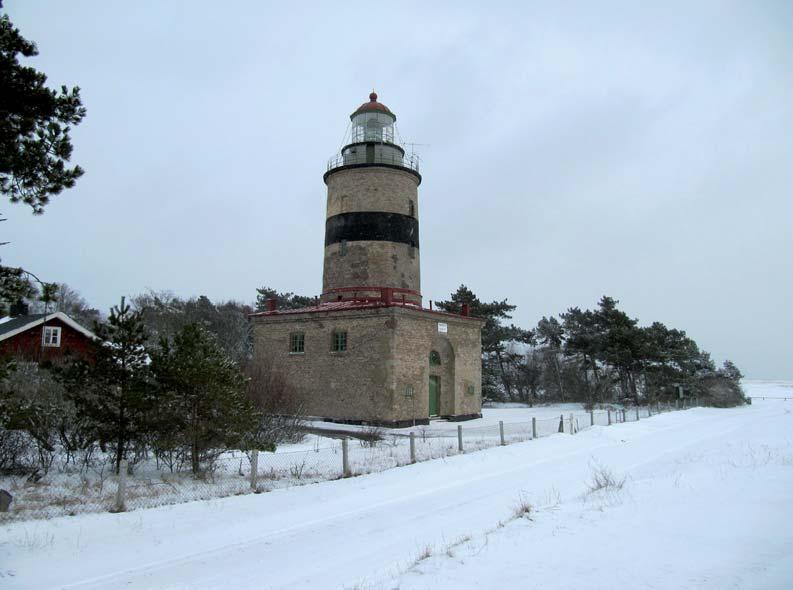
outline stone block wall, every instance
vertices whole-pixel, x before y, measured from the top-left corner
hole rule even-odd
[[[362,286],[402,288],[420,292],[420,244],[416,235],[416,247],[403,243],[386,241],[364,240],[329,244],[324,249],[323,294],[334,288]],[[418,219],[418,178],[410,172],[384,167],[373,166],[335,171],[327,177],[327,218],[343,214],[372,212],[401,214]],[[337,297],[322,297],[327,301]]]
[[[417,216],[418,208],[418,178],[412,173],[396,169],[375,166],[342,170],[332,173],[327,179],[327,205],[326,218],[343,213],[372,211],[398,213],[410,216],[410,201],[414,204],[413,216]]]
[[[442,416],[474,417],[481,414],[481,320],[437,313],[408,307],[393,306],[299,314],[277,314],[254,317],[254,351],[257,362],[268,363],[280,370],[294,387],[307,415],[337,420],[403,426],[413,422],[426,423],[429,412],[429,375],[441,376],[440,412]],[[345,352],[331,352],[333,330],[347,330],[348,348]],[[290,354],[290,335],[293,331],[304,333],[305,350],[303,354]],[[429,366],[430,350],[437,350],[441,356],[440,366]],[[447,325],[445,334],[437,330],[439,322]]]

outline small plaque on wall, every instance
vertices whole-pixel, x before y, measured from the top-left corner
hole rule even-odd
[[[448,327],[446,323],[440,322],[438,324],[438,332],[441,333],[447,333],[448,331]]]

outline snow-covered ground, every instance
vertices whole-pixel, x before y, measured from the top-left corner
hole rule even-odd
[[[8,524],[0,528],[0,588],[516,588],[790,588],[793,575],[793,401],[757,400],[762,390],[768,397],[793,391],[790,383],[746,384],[755,404],[735,409],[696,409],[659,415],[638,422],[590,428],[574,436],[562,434],[359,477],[248,495],[118,514],[96,514]],[[593,475],[607,472],[623,487],[590,492]],[[532,510],[518,517],[521,505]]]
[[[419,462],[458,454],[457,427],[461,425],[465,452],[471,452],[499,445],[500,439],[498,421],[504,420],[505,442],[511,443],[529,440],[533,435],[532,418],[536,418],[536,433],[538,437],[557,434],[562,413],[567,433],[571,428],[570,419],[577,430],[588,427],[594,418],[594,424],[607,425],[607,411],[597,410],[592,417],[577,403],[530,408],[522,407],[485,409],[483,418],[462,423],[437,420],[428,425],[399,430],[377,429],[382,440],[373,445],[352,439],[349,446],[349,465],[353,474],[366,474],[410,464],[409,432],[415,432],[416,457]],[[0,476],[0,489],[8,489],[14,497],[10,512],[0,514],[0,522],[108,511],[114,507],[117,481],[110,473],[110,458],[104,455],[104,460],[86,471],[63,469],[56,464],[42,480],[31,483],[25,476]],[[251,493],[250,476],[252,467],[247,453],[232,451],[223,454],[217,461],[210,477],[196,479],[183,470],[171,473],[164,465],[157,465],[153,458],[135,465],[134,473],[128,478],[126,508],[132,510]],[[337,479],[342,473],[342,457],[341,440],[312,433],[299,443],[281,446],[275,453],[259,452],[257,489],[264,491]],[[334,429],[340,425],[315,422],[314,427]],[[371,431],[367,426],[345,426],[346,430]],[[634,420],[634,412],[629,412],[624,418]],[[642,417],[648,414],[648,408],[641,408]]]
[[[547,420],[558,419],[562,414],[566,417],[571,413],[582,416],[585,412],[583,404],[575,403],[536,405],[530,408],[527,404],[509,403],[502,403],[483,408],[481,418],[459,422],[443,420],[432,420],[429,425],[410,426],[398,429],[383,429],[385,433],[406,434],[412,431],[418,433],[456,433],[458,425],[462,425],[465,430],[473,430],[492,427],[497,428],[500,420],[506,424],[523,423],[530,423],[533,416],[538,420]],[[310,425],[315,428],[320,429],[350,431],[351,432],[365,430],[370,427],[356,425],[342,424],[318,421],[310,421]]]

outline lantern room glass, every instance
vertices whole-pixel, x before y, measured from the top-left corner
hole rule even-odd
[[[352,117],[351,138],[353,143],[360,142],[381,142],[394,143],[394,126],[395,118],[391,115],[385,113],[375,112],[363,112]]]

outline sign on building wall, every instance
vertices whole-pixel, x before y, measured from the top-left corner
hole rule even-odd
[[[448,331],[448,327],[446,323],[440,322],[438,324],[438,332],[441,333],[447,333]]]

